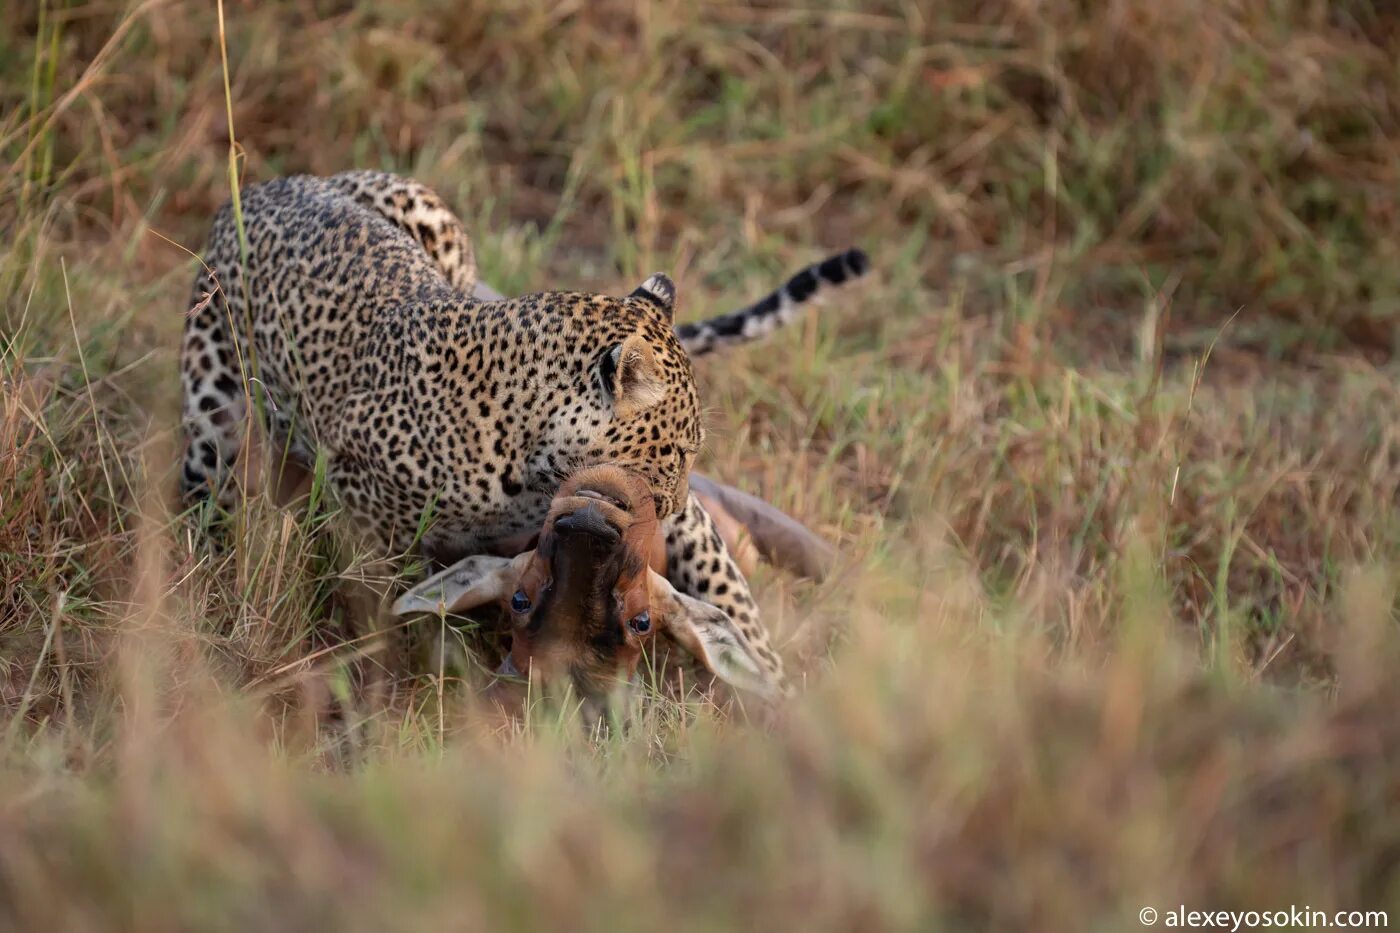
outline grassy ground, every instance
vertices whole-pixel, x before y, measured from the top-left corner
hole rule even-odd
[[[227,3],[227,97],[214,7],[150,0],[130,5],[9,3],[0,9],[0,922],[16,929],[623,928],[1134,928],[1138,907],[1378,909],[1400,903],[1400,797],[1395,572],[1400,554],[1400,406],[1394,358],[1400,307],[1400,18],[1383,3],[985,2],[784,5],[595,3]],[[765,722],[654,703],[629,735],[594,744],[547,720],[505,744],[484,735],[467,689],[426,673],[364,696],[348,687],[351,661],[391,666],[374,641],[334,646],[348,570],[323,534],[324,511],[292,517],[257,499],[239,511],[233,552],[212,555],[173,504],[177,345],[196,253],[214,209],[230,195],[229,151],[245,184],[283,173],[380,166],[428,181],[469,218],[486,279],[509,292],[554,284],[619,289],[660,268],[676,277],[687,317],[732,307],[822,252],[857,243],[875,256],[876,280],[770,344],[700,365],[711,435],[705,470],[766,497],[843,544],[844,572],[819,587],[764,573],[756,581],[771,627],[808,689]],[[341,743],[323,720],[330,696],[350,711]]]

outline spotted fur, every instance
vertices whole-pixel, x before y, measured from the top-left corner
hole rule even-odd
[[[421,545],[439,563],[487,550],[541,525],[560,480],[581,467],[609,461],[645,476],[665,522],[669,572],[680,590],[720,607],[781,682],[782,663],[769,644],[749,589],[708,515],[688,491],[686,478],[703,436],[690,360],[673,327],[675,287],[665,276],[654,275],[624,298],[556,291],[492,302],[472,298],[476,263],[462,222],[431,191],[413,181],[379,173],[353,173],[324,179],[298,175],[250,187],[241,197],[248,252],[244,262],[231,206],[216,216],[181,350],[187,444],[180,481],[186,497],[230,496],[229,468],[239,453],[254,387],[262,394],[272,437],[305,464],[323,456],[331,488],[353,521],[392,554],[408,546],[426,513],[432,516]]]
[[[852,249],[809,266],[794,275],[781,287],[754,304],[730,313],[697,322],[678,325],[676,331],[681,344],[692,357],[708,353],[720,348],[762,339],[795,319],[803,307],[827,294],[832,287],[839,286],[865,275],[869,268],[869,258],[860,249]]]
[[[417,240],[434,264],[457,291],[470,294],[477,282],[477,270],[473,246],[464,225],[435,192],[418,182],[383,172],[356,171],[343,173],[323,179],[328,186],[353,198],[362,205],[379,213]]]

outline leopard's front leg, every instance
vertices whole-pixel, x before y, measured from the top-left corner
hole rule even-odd
[[[780,657],[772,646],[746,579],[726,546],[714,521],[692,492],[682,511],[665,522],[667,577],[679,591],[717,607],[728,615],[734,628],[765,666],[774,681],[784,693],[790,692]]]

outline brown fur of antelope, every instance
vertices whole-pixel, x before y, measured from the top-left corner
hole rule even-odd
[[[776,685],[722,610],[675,590],[665,576],[664,540],[648,487],[640,477],[614,466],[598,466],[574,474],[557,493],[535,547],[512,558],[488,555],[471,556],[409,590],[394,605],[394,613],[461,613],[495,604],[511,624],[512,645],[497,674],[526,679],[545,688],[568,686],[595,716],[601,715],[612,693],[633,679],[645,648],[659,634],[691,654],[718,679],[767,697],[777,692]],[[806,536],[809,550],[830,548],[780,512],[758,499],[759,508],[745,508],[742,520],[731,515],[710,487],[702,494],[732,552],[746,556],[744,571],[750,571],[758,553],[775,554],[772,528],[793,526]],[[520,690],[496,684],[492,696],[507,707],[521,699]]]

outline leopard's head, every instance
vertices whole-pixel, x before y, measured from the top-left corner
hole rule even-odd
[[[665,275],[653,275],[623,299],[609,299],[593,308],[604,325],[587,358],[581,376],[582,401],[555,414],[554,429],[560,437],[573,432],[573,455],[566,466],[569,470],[602,464],[616,465],[640,475],[652,490],[656,514],[662,520],[680,511],[688,496],[688,476],[704,437],[698,396],[690,360],[674,334],[675,287]]]

